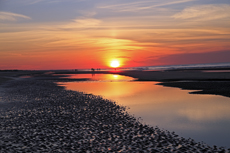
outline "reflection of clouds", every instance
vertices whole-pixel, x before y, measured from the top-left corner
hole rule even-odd
[[[141,117],[145,123],[155,126],[156,125],[169,130],[175,130],[179,133],[192,133],[196,132],[201,134],[205,131],[206,132],[207,130],[214,131],[217,129],[222,128],[223,124],[215,125],[217,127],[212,127],[208,126],[212,123],[225,120],[224,125],[228,124],[230,119],[230,102],[229,98],[219,96],[209,95],[192,95],[188,94],[189,90],[181,90],[177,88],[165,87],[158,85],[153,85],[157,82],[108,82],[74,83],[68,82],[70,83],[65,83],[67,88],[71,90],[77,90],[82,91],[88,93],[92,93],[96,95],[102,95],[104,98],[111,99],[118,102],[118,104],[125,106],[130,107],[129,112],[137,117]],[[106,77],[116,77],[116,75],[107,75]],[[214,132],[209,134],[212,135],[216,133]],[[121,79],[120,77],[124,77],[119,75],[118,78]]]
[[[184,131],[191,131],[189,132],[193,131],[194,133],[194,131],[198,132],[202,131],[207,130],[207,127],[204,125],[200,124],[196,124],[192,122],[180,121],[175,121],[175,119],[173,123],[172,121],[170,125],[170,123],[166,123],[165,126],[175,129],[179,131],[183,130]]]
[[[143,88],[136,88],[135,84],[130,82],[92,82],[88,83],[80,82],[67,82],[69,83],[64,83],[64,84],[68,90],[74,90],[81,91],[89,93],[92,93],[96,95],[102,95],[106,98],[112,99],[115,98],[114,100],[118,100],[116,98],[124,97],[128,97],[134,95],[144,89]],[[110,79],[112,78],[114,80],[113,74],[108,76],[104,76],[108,78],[106,79]],[[124,76],[119,76],[119,79],[123,79],[126,77]],[[97,75],[94,76],[97,77]],[[129,76],[128,79],[130,79]],[[127,81],[127,78],[126,79]]]
[[[209,103],[208,101],[213,101],[211,96],[209,100],[203,102],[202,102],[197,103],[196,101],[194,105],[189,105],[192,107],[188,107],[183,109],[178,110],[179,115],[187,118],[192,121],[215,121],[219,120],[226,119],[230,120],[230,112],[229,107],[230,109],[230,104],[228,100],[228,98],[223,97],[223,101],[220,101],[220,103],[212,102]],[[219,98],[222,99],[222,97]]]

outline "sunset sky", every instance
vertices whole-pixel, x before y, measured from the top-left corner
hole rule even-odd
[[[0,69],[63,69],[98,68],[105,68],[109,66],[111,61],[115,59],[119,61],[121,66],[126,67],[149,66],[206,63],[230,62],[230,0],[133,0],[112,0],[108,1],[104,0],[0,0]]]

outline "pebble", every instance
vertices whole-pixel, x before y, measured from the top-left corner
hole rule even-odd
[[[192,139],[187,139],[180,137],[173,132],[168,131],[142,124],[139,120],[126,112],[126,107],[117,105],[115,102],[90,94],[85,94],[81,92],[71,91],[66,90],[62,87],[57,86],[52,80],[40,80],[31,78],[21,79],[9,82],[5,87],[5,91],[1,99],[2,101],[0,109],[0,152],[85,152],[89,153],[104,152],[173,152],[177,153],[182,152],[195,152],[199,153],[208,152],[221,152],[226,153],[230,151],[222,147],[210,146],[204,143],[196,142]]]

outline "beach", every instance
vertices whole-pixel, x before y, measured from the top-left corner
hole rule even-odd
[[[129,76],[136,78],[137,78],[138,81],[157,81],[162,82],[158,84],[161,85],[171,87],[177,87],[182,89],[193,90],[198,90],[191,93],[198,94],[207,94],[220,95],[228,97],[230,97],[230,72],[226,71],[227,72],[221,72],[210,71],[206,72],[205,70],[196,70],[192,69],[190,70],[186,70],[164,71],[144,71],[140,72],[136,71],[124,72],[118,72],[118,74]]]
[[[196,142],[192,139],[186,139],[173,132],[160,129],[156,126],[152,127],[141,123],[138,119],[127,113],[126,107],[118,105],[114,102],[101,97],[68,90],[56,85],[56,81],[74,81],[74,79],[60,78],[59,74],[68,74],[68,72],[54,72],[50,73],[46,72],[10,72],[1,75],[1,109],[1,133],[0,137],[1,152],[97,152],[228,152],[227,148],[221,148],[214,146],[210,146],[201,142]],[[101,71],[91,72],[69,72],[69,74],[95,73],[112,74],[119,74],[133,77],[140,81],[159,81],[161,85],[176,87],[184,89],[189,89],[200,90],[196,93],[203,94],[217,94],[229,97],[229,88],[230,72],[205,72],[198,70],[181,70],[179,71],[121,71],[105,72]],[[19,78],[19,76],[33,76],[26,78]],[[192,85],[189,81],[193,81]]]

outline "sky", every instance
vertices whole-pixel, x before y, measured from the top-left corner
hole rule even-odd
[[[138,0],[113,0],[109,1],[103,0],[0,0],[0,69],[31,69],[35,70],[56,69],[75,69],[98,68],[108,68],[110,62],[115,59],[119,61],[122,67],[154,66],[165,65],[212,63],[230,62],[230,0],[224,0]]]

